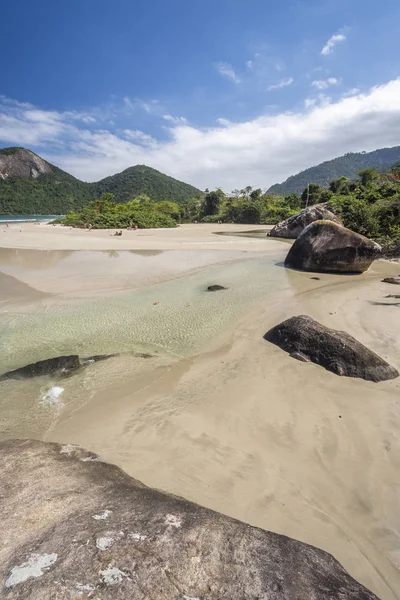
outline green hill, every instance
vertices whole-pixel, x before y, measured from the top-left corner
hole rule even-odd
[[[125,202],[140,194],[148,195],[153,201],[161,201],[165,200],[174,201],[180,203],[199,195],[201,191],[194,187],[163,174],[152,168],[142,165],[138,165],[129,168],[119,173],[103,179],[98,182],[93,184],[96,197],[100,197],[102,193],[109,192],[115,194],[115,202]]]
[[[48,162],[29,150],[22,148],[13,147],[0,149],[0,214],[64,214],[81,210],[89,201],[98,198],[104,192],[114,193],[116,202],[125,202],[138,195],[145,194],[155,201],[166,200],[182,202],[200,194],[200,190],[163,174],[151,168],[142,165],[131,167],[122,172],[93,183],[83,182]]]
[[[271,186],[268,190],[269,193],[285,196],[293,192],[300,195],[309,183],[313,183],[328,187],[329,181],[340,178],[342,175],[351,179],[356,178],[358,171],[371,167],[376,167],[380,170],[385,170],[400,161],[400,146],[395,147],[379,149],[372,152],[350,153],[332,160],[326,161],[316,166],[307,169],[295,175],[288,178],[285,182]]]

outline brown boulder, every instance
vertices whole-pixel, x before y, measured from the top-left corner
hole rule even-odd
[[[285,266],[291,268],[307,271],[320,272],[333,272],[358,273],[366,271],[372,262],[380,255],[381,247],[371,240],[336,223],[324,220],[318,220],[306,227],[292,245],[285,260]]]
[[[376,382],[396,378],[400,375],[397,370],[346,332],[338,331],[322,325],[309,316],[301,315],[287,319],[269,330],[263,337],[268,341],[278,346],[297,359],[313,362],[338,375],[359,378]]]
[[[304,209],[298,213],[281,222],[274,227],[268,235],[271,237],[279,237],[296,239],[305,228],[311,223],[317,220],[329,220],[337,223],[342,224],[338,217],[330,210],[327,203],[320,203]]]
[[[330,554],[304,543],[248,525],[190,502],[147,487],[127,475],[117,467],[103,462],[97,456],[76,447],[25,440],[13,440],[0,443],[0,506],[2,521],[0,536],[0,596],[9,600],[73,600],[77,599],[126,600],[317,600],[377,600],[376,596],[354,580]]]

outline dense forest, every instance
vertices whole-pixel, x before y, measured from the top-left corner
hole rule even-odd
[[[343,156],[322,163],[316,166],[307,169],[295,175],[290,177],[284,182],[280,184],[276,184],[269,188],[267,192],[284,196],[291,193],[300,194],[309,183],[313,183],[318,184],[324,187],[328,187],[330,181],[338,178],[344,176],[350,179],[354,179],[359,171],[368,168],[374,167],[384,171],[400,161],[400,146],[396,147],[379,149],[373,152],[349,153]]]
[[[39,157],[30,151],[20,148],[5,148],[0,151],[0,214],[63,214],[82,210],[88,202],[99,197],[104,193],[112,193],[117,202],[125,202],[141,194],[148,195],[154,201],[171,200],[182,202],[201,193],[198,189],[143,165],[138,165],[94,183],[83,182]],[[29,170],[29,165],[35,176],[18,176],[21,167]],[[38,159],[46,166],[46,173],[37,174],[36,169]],[[2,157],[7,158],[7,167],[2,166]],[[27,164],[27,155],[31,155],[31,165]]]
[[[300,195],[292,193],[285,196],[279,196],[268,193],[263,193],[261,189],[254,189],[250,186],[227,195],[220,189],[207,192],[204,197],[194,198],[181,205],[181,214],[184,219],[190,221],[196,220],[204,222],[230,222],[252,224],[274,224],[289,217],[304,208],[313,204],[327,202],[333,212],[341,218],[345,226],[368,237],[378,240],[385,248],[387,254],[400,252],[400,165],[382,173],[375,168],[362,169],[358,174],[357,180],[342,177],[330,181],[328,189],[317,184],[308,184]]]

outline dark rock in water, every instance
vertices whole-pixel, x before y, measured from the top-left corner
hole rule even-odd
[[[318,220],[327,220],[342,224],[338,218],[329,208],[328,203],[323,203],[311,206],[305,209],[283,221],[278,224],[269,232],[268,236],[273,237],[279,237],[296,239],[309,224]]]
[[[396,277],[391,277],[385,278],[381,281],[383,282],[389,283],[391,284],[400,285],[400,275]]]
[[[11,600],[69,600],[77,598],[89,598],[105,600],[339,600],[377,600],[376,596],[354,580],[330,554],[304,543],[248,525],[190,502],[147,487],[127,475],[117,467],[102,462],[96,456],[76,447],[25,440],[12,440],[1,443],[0,481],[2,526],[0,533],[0,574],[2,597]]]
[[[0,380],[13,379],[22,379],[31,378],[39,376],[67,373],[80,367],[79,355],[71,355],[69,356],[64,356],[43,360],[6,373],[1,376]]]
[[[392,294],[388,294],[390,295],[386,295],[385,298],[389,298],[400,299],[400,295]]]
[[[314,280],[320,280],[320,277],[312,277],[309,279]]]
[[[274,327],[265,334],[264,339],[280,347],[291,355],[299,354],[330,371],[342,376],[354,377],[377,382],[395,378],[399,376],[398,371],[384,360],[347,333],[328,328],[308,316],[302,315],[287,319]]]
[[[373,241],[342,226],[330,221],[320,220],[312,223],[307,227],[303,231],[292,245],[285,260],[285,266],[291,268],[307,271],[322,272],[334,272],[357,273],[364,272],[379,255],[381,251],[381,247]]]
[[[209,287],[208,285],[207,291],[212,292],[221,290],[225,290],[228,289],[220,285],[210,285]]]

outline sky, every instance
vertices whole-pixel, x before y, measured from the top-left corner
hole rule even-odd
[[[136,164],[145,164],[202,189],[220,187],[227,191],[251,185],[265,189],[306,168],[348,152],[400,145],[400,55],[398,47],[399,0],[279,0],[58,0],[20,0],[3,7],[0,29],[3,51],[0,84],[0,147],[24,146],[84,181],[98,180]]]

